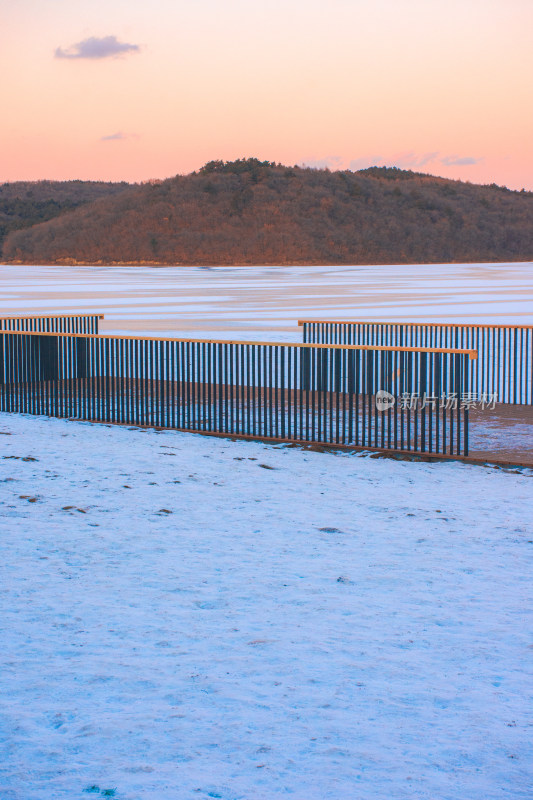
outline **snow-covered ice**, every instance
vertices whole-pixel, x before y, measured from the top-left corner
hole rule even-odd
[[[522,263],[277,267],[81,267],[0,265],[0,311],[5,314],[105,313],[102,333],[248,340],[301,341],[302,331],[297,326],[297,319],[382,320],[487,324],[530,324],[533,293],[533,263]]]
[[[113,795],[120,800],[269,800],[285,796],[300,800],[526,800],[532,797],[531,637],[532,474],[453,463],[419,463],[319,452],[284,446],[0,414],[0,599],[1,649],[0,800],[70,800]]]

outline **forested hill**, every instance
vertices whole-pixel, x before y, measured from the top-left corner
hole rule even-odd
[[[372,168],[354,173],[293,167],[249,159],[232,162],[210,162],[191,175],[135,186],[85,204],[41,224],[9,233],[4,244],[3,258],[17,263],[68,264],[146,263],[151,264],[347,264],[422,263],[533,260],[533,192],[515,192],[495,185],[481,186],[390,168]]]
[[[68,181],[55,181],[43,180],[38,182],[22,181],[0,184],[0,251],[4,240],[9,232],[34,225],[51,219],[84,204],[106,196],[115,194],[129,187],[128,183],[114,183],[76,180]]]

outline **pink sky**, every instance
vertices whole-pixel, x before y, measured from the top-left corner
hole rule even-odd
[[[190,172],[209,160],[252,156],[281,162],[356,169],[374,164],[399,166],[452,178],[533,190],[533,0],[254,0],[75,0],[19,0],[4,4],[0,34],[2,121],[0,128],[0,181],[23,179],[65,179],[142,180]]]

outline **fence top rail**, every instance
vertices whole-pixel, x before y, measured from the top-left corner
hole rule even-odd
[[[484,324],[468,324],[449,322],[436,323],[428,322],[387,321],[365,320],[334,320],[304,319],[297,322],[298,326],[302,326],[305,324],[321,324],[330,325],[334,324],[341,325],[381,325],[400,326],[404,325],[416,327],[473,328],[496,329],[526,329],[533,330],[533,325],[506,325]]]
[[[26,319],[30,320],[35,319],[74,319],[90,317],[94,317],[100,319],[104,319],[104,315],[95,313],[87,313],[85,314],[73,314],[63,315],[59,314],[55,315],[51,314],[37,315],[10,315],[8,316],[0,315],[0,323],[5,320],[22,320]]]
[[[373,351],[431,353],[445,353],[463,355],[468,355],[470,360],[476,360],[478,356],[478,351],[473,349],[437,348],[391,346],[383,345],[361,345],[278,342],[204,339],[127,336],[103,334],[105,335],[52,332],[22,331],[0,330],[0,336],[41,336],[71,338],[82,338],[96,340],[111,339],[116,340],[151,341],[186,343],[232,345],[248,345],[291,348],[301,348],[332,349],[362,351],[369,350]]]

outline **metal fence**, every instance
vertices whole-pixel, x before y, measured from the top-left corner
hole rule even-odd
[[[98,334],[99,330],[99,320],[104,319],[103,315],[66,315],[62,316],[13,316],[0,318],[0,330],[43,332],[73,333],[82,334]]]
[[[469,392],[477,397],[490,397],[499,403],[526,405],[533,405],[533,326],[515,326],[439,324],[355,321],[351,322],[301,320],[297,323],[303,327],[303,341],[326,344],[347,344],[471,349],[478,351],[478,359],[470,361],[469,374]]]
[[[476,358],[473,351],[451,349],[270,343],[124,337],[0,331],[0,410],[63,417],[300,442],[310,442],[455,455],[468,454],[468,407],[436,402],[445,393],[458,395],[467,390],[469,360]],[[415,386],[426,399],[404,407],[400,401],[402,393]]]

